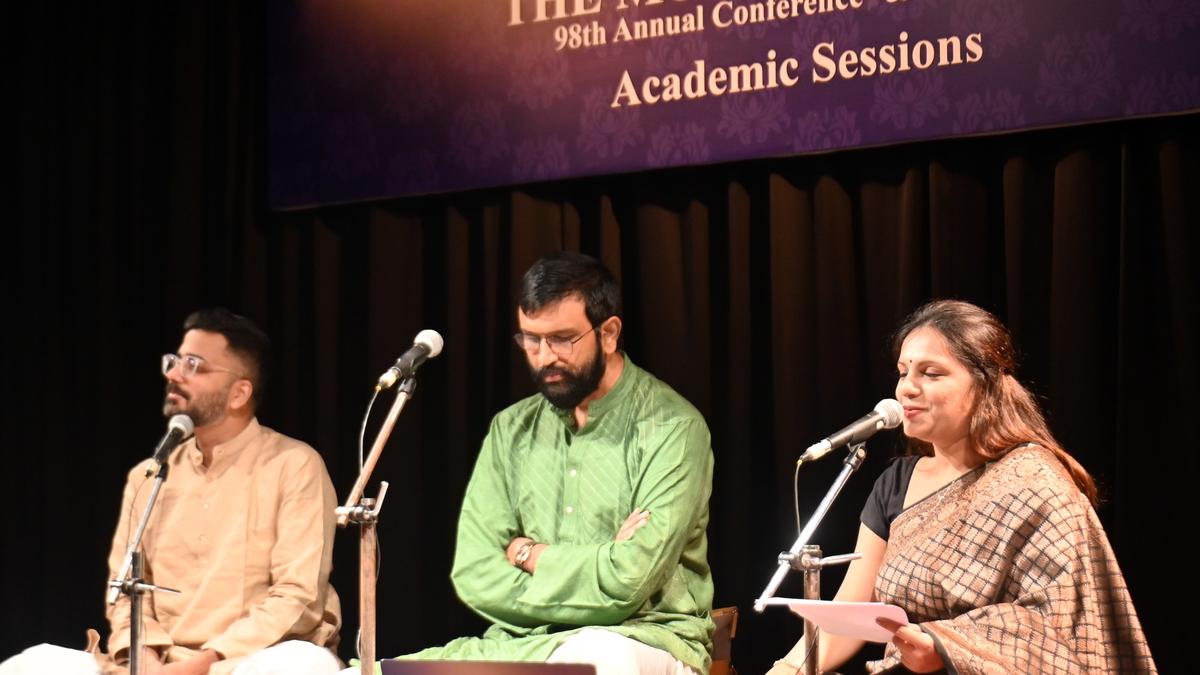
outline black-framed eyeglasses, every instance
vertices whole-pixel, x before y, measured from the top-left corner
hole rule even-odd
[[[520,332],[513,335],[514,341],[520,348],[531,354],[537,354],[540,350],[541,343],[544,342],[553,353],[559,356],[566,356],[572,353],[574,345],[592,332],[598,331],[600,327],[593,327],[573,337],[559,336],[544,336]]]
[[[182,375],[187,379],[199,373],[212,371],[227,372],[241,378],[241,374],[236,371],[209,364],[204,358],[194,355],[183,356],[173,353],[168,353],[161,356],[161,369],[163,376],[167,375],[178,366]]]

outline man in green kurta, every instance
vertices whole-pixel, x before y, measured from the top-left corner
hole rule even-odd
[[[706,675],[710,663],[713,583],[706,558],[712,459],[708,427],[698,411],[670,387],[638,367],[620,350],[620,290],[610,272],[594,258],[563,252],[541,259],[525,275],[519,305],[517,343],[524,351],[540,393],[508,407],[494,418],[468,486],[460,518],[452,580],[460,598],[492,624],[482,637],[461,638],[407,658],[579,662],[595,664],[598,675]]]

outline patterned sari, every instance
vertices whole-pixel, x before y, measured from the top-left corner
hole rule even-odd
[[[1114,554],[1094,510],[1054,455],[1039,446],[1024,446],[966,475],[903,511],[892,523],[887,547],[875,585],[876,600],[898,605],[934,639],[950,673],[1155,673],[1156,668]],[[899,666],[898,651],[889,643],[884,659],[867,664],[872,673]]]

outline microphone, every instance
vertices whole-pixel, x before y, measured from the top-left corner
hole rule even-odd
[[[797,463],[813,461],[822,457],[838,447],[863,442],[882,429],[890,429],[899,425],[903,415],[903,408],[895,399],[882,399],[871,412],[835,433],[813,445],[809,446],[800,458]]]
[[[148,469],[146,475],[151,475],[157,468],[166,463],[171,452],[182,442],[194,434],[194,422],[187,414],[177,414],[170,418],[167,431],[158,444],[153,454],[153,459],[157,466],[153,469]]]
[[[399,379],[411,377],[426,360],[436,357],[441,353],[444,343],[442,336],[437,331],[426,329],[418,333],[414,340],[413,346],[400,356],[393,365],[379,377],[376,386],[377,392],[389,388]]]

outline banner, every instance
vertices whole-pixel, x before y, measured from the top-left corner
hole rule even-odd
[[[802,153],[1200,110],[1200,2],[1193,0],[394,0],[274,0],[269,11],[269,202],[277,209]]]

